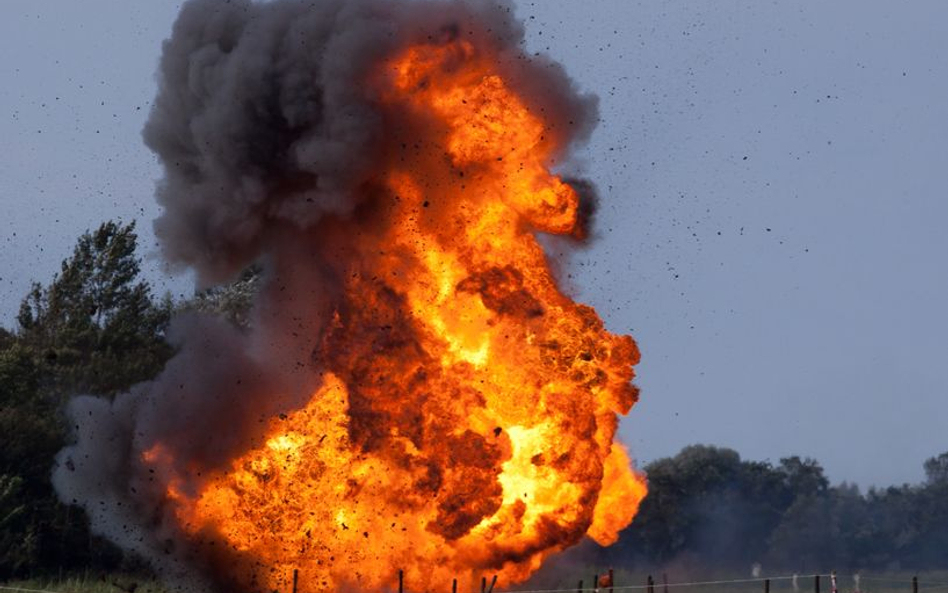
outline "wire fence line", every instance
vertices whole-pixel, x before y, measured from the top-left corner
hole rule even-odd
[[[844,580],[857,583],[854,590],[858,591],[863,583],[875,583],[888,585],[890,590],[895,589],[909,591],[913,593],[948,593],[948,583],[944,582],[921,580],[916,577],[897,578],[864,576],[857,574],[825,573],[821,574],[799,574],[749,578],[668,582],[657,582],[651,581],[647,584],[627,585],[601,584],[597,586],[535,589],[496,589],[496,593],[611,593],[615,591],[628,591],[647,590],[652,593],[659,588],[666,590],[674,588],[759,584],[769,590],[764,584],[786,581],[794,581],[794,592],[804,590],[803,583],[810,580],[827,579],[825,591],[829,593],[853,589],[852,585],[843,587],[837,584]],[[74,583],[70,588],[68,581],[60,584],[67,585],[65,589],[54,585],[46,584],[55,588],[34,588],[0,584],[0,591],[6,591],[22,593],[59,593],[78,589]],[[406,586],[401,593],[409,593],[410,589]],[[116,586],[115,591],[121,590]],[[837,580],[834,584],[833,577]]]
[[[660,587],[664,592],[675,588],[736,586],[757,584],[766,592],[770,592],[770,585],[782,582],[792,582],[794,593],[808,590],[809,583],[813,583],[814,591],[823,591],[827,593],[836,593],[844,591],[856,591],[877,590],[881,587],[889,591],[902,591],[914,593],[948,593],[948,582],[920,580],[918,576],[908,576],[901,578],[864,576],[859,573],[848,574],[833,572],[831,573],[778,575],[748,578],[668,582],[664,581],[660,582],[652,581],[650,575],[648,584],[618,585],[610,583],[603,585],[583,586],[581,580],[578,586],[572,587],[533,589],[498,589],[496,593],[612,593],[616,591],[646,591],[653,593]]]
[[[905,584],[905,579],[883,578],[867,577],[859,576],[860,581],[876,582],[894,584]],[[942,588],[948,588],[948,582],[924,581],[920,580],[919,582],[927,586]],[[922,590],[921,585],[919,590]]]
[[[583,587],[582,590],[587,591],[639,590],[654,589],[659,587],[666,588],[719,585],[730,584],[763,583],[767,581],[780,581],[785,580],[790,581],[801,578],[812,578],[817,576],[830,578],[831,574],[825,574],[811,575],[798,575],[763,577],[721,580],[674,582],[655,582],[651,584],[639,585],[612,585]],[[563,593],[579,591],[579,587],[569,587],[567,588],[543,589],[498,589],[496,593]]]

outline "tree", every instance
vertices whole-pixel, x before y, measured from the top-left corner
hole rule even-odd
[[[925,461],[923,465],[928,484],[934,485],[937,484],[948,484],[948,451]]]
[[[0,575],[9,574],[15,574],[28,564],[35,555],[36,540],[29,532],[26,519],[27,511],[27,503],[23,491],[23,480],[19,477],[0,474]]]
[[[35,494],[35,487],[47,483],[53,456],[65,443],[65,431],[58,413],[58,406],[38,393],[40,377],[38,368],[30,350],[18,344],[0,352],[0,433],[4,444],[0,450],[0,474],[16,475],[26,480],[25,489]]]
[[[112,568],[122,558],[117,548],[89,534],[88,523],[83,510],[60,504],[49,481],[55,454],[66,444],[69,433],[61,407],[71,395],[83,393],[112,396],[156,375],[173,352],[163,337],[172,312],[170,299],[159,302],[152,298],[150,286],[139,279],[140,261],[136,258],[134,224],[122,225],[108,222],[80,237],[71,257],[62,262],[61,270],[47,287],[36,283],[21,303],[17,333],[0,330],[0,508],[0,580],[23,574],[36,574],[74,568]]]
[[[936,481],[930,481],[916,491],[910,524],[914,526],[915,536],[907,548],[905,558],[905,566],[913,568],[941,568],[948,565],[948,480],[940,479]]]
[[[829,486],[829,480],[824,476],[824,471],[817,461],[810,458],[801,459],[798,455],[780,459],[779,470],[783,475],[789,489],[797,496],[815,496],[825,493]]]
[[[15,335],[9,331],[4,328],[0,327],[0,351],[6,350],[8,348],[15,342]]]
[[[674,457],[656,460],[645,467],[649,482],[649,493],[632,525],[623,535],[615,554],[627,556],[633,554],[650,564],[661,564],[685,556],[692,564],[703,563],[709,566],[745,566],[758,560],[766,546],[767,539],[793,498],[785,475],[765,462],[743,462],[735,450],[697,445],[687,447]]]
[[[172,352],[164,339],[164,332],[170,319],[171,309],[170,298],[158,304],[153,300],[148,282],[138,280],[140,262],[135,255],[137,237],[132,223],[123,226],[110,221],[80,237],[71,257],[62,262],[61,271],[46,288],[36,283],[20,305],[18,338],[38,354],[44,381],[43,390],[64,397],[77,393],[113,395],[155,375]]]
[[[252,265],[244,270],[236,281],[230,284],[210,287],[196,293],[193,298],[179,304],[177,311],[195,311],[221,317],[238,327],[244,329],[249,327],[251,321],[250,317],[255,296],[260,289],[262,282],[262,268],[257,265]]]

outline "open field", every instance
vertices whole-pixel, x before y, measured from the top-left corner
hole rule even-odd
[[[13,591],[43,591],[57,593],[167,593],[167,589],[159,582],[134,576],[117,574],[105,575],[93,575],[89,574],[59,579],[37,579],[13,581],[0,585],[0,592]]]
[[[815,591],[814,575],[798,575],[795,584],[792,575],[764,575],[758,578],[729,575],[708,575],[685,579],[676,578],[669,574],[667,593],[765,593],[765,579],[770,579],[769,593],[809,593]],[[159,582],[128,575],[86,575],[59,579],[38,579],[13,581],[0,585],[0,591],[41,591],[57,593],[168,593]],[[892,573],[861,573],[857,582],[854,574],[838,574],[838,593],[912,593],[912,572]],[[506,589],[498,586],[495,593],[506,591],[577,591],[579,580],[583,579],[583,589],[591,593],[594,573],[586,575],[576,574],[570,583],[567,575],[545,578],[543,582]],[[616,586],[612,589],[616,593],[647,593],[647,573],[615,571]],[[918,593],[948,593],[948,571],[918,572]],[[655,581],[653,593],[665,593],[666,589],[660,572],[652,575]],[[829,576],[823,576],[820,585],[820,593],[832,593]],[[599,593],[607,593],[610,588],[601,588]],[[411,587],[406,585],[406,593],[411,593]],[[449,583],[445,593],[451,588]]]
[[[653,593],[729,593],[815,593],[815,579],[813,574],[798,574],[794,580],[792,573],[764,574],[756,578],[749,575],[721,574],[681,574],[667,573],[667,588],[663,581],[663,572],[657,571],[650,574],[654,580]],[[913,593],[913,576],[918,576],[918,593],[948,593],[948,571],[930,571],[917,573],[909,572],[849,573],[837,573],[837,585],[839,593]],[[521,591],[578,591],[581,578],[584,591],[590,591],[596,574],[595,569],[588,569],[582,574],[570,575],[566,572],[544,575],[532,581],[530,586],[514,587],[510,589]],[[614,574],[615,582],[614,593],[650,593],[647,585],[649,574],[645,572],[616,570]],[[830,575],[822,575],[820,579],[820,593],[832,593]],[[600,593],[609,593],[609,587],[600,588]],[[607,573],[607,569],[602,569],[597,573],[601,576]]]

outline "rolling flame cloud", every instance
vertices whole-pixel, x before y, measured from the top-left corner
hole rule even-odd
[[[243,332],[206,317],[180,316],[169,335],[179,351],[158,378],[110,401],[79,397],[70,405],[79,440],[61,453],[53,481],[64,500],[84,505],[97,532],[148,558],[168,580],[192,588],[283,591],[295,569],[303,591],[388,587],[400,568],[418,590],[442,587],[456,576],[466,588],[482,573],[497,572],[505,583],[523,581],[550,555],[588,536],[608,545],[631,520],[646,490],[623,448],[613,440],[619,419],[638,399],[631,382],[639,354],[633,339],[608,333],[593,309],[572,301],[559,290],[536,232],[584,240],[593,202],[589,184],[567,181],[550,170],[589,132],[596,101],[578,94],[557,64],[522,53],[523,32],[507,4],[419,1],[229,2],[199,0],[186,3],[163,52],[158,98],[143,135],[166,169],[157,196],[165,210],[155,227],[168,261],[193,268],[204,284],[225,280],[252,262],[263,262],[267,279],[255,305],[252,329]]]

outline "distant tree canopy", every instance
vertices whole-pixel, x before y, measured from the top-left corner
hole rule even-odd
[[[948,453],[944,453],[939,456],[928,459],[924,464],[924,468],[928,483],[931,485],[948,484]]]
[[[831,488],[821,466],[812,459],[784,458],[777,464],[741,460],[737,452],[729,449],[698,445],[684,448],[679,454],[646,465],[650,491],[632,525],[623,532],[617,545],[601,551],[606,561],[618,565],[660,566],[675,562],[708,569],[746,570],[752,563],[799,572],[871,569],[930,569],[948,567],[948,482],[945,478],[948,453],[929,459],[924,465],[929,480],[924,484],[873,490],[862,496],[857,487],[845,484]]]

